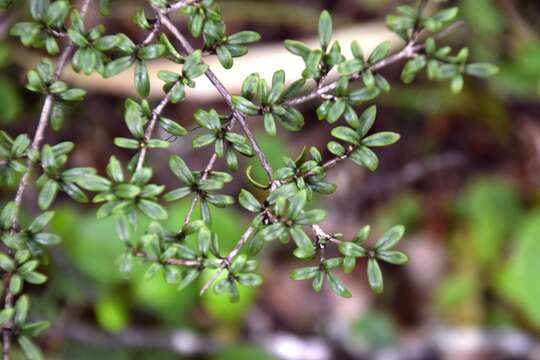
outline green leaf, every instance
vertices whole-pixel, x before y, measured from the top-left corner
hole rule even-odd
[[[69,89],[61,94],[60,96],[63,100],[68,101],[74,102],[77,101],[81,101],[83,100],[85,95],[86,95],[86,91],[82,89]]]
[[[340,257],[335,257],[333,258],[327,259],[323,261],[323,265],[325,269],[333,269],[338,267],[341,266],[342,262],[342,258]]]
[[[50,233],[38,233],[34,235],[33,239],[38,243],[47,246],[51,246],[59,244],[61,240],[60,236]]]
[[[85,37],[84,35],[77,31],[72,29],[68,29],[68,35],[71,41],[79,47],[84,48],[89,45],[88,41]]]
[[[314,50],[310,52],[305,60],[305,69],[302,74],[302,77],[306,79],[315,79],[319,78],[320,74],[320,66],[323,54],[320,50]]]
[[[111,156],[107,165],[106,170],[108,175],[114,182],[118,183],[122,183],[124,180],[124,176],[121,164],[115,156]]]
[[[326,51],[326,50],[330,43],[332,34],[332,20],[330,15],[328,11],[324,10],[320,15],[318,27],[319,41],[323,50]]]
[[[14,312],[14,309],[12,308],[4,308],[4,309],[0,311],[0,326],[4,326],[6,323],[10,321],[13,316]]]
[[[288,217],[292,219],[296,219],[300,213],[301,213],[305,206],[307,201],[307,192],[304,190],[302,190],[289,199]]]
[[[345,298],[349,298],[353,296],[351,293],[345,286],[332,272],[328,271],[327,274],[328,282],[333,292],[340,296]]]
[[[343,255],[351,257],[362,257],[366,256],[366,251],[363,247],[358,244],[354,242],[341,242],[339,245],[339,250]]]
[[[226,46],[218,46],[216,50],[216,54],[221,65],[226,69],[231,69],[233,65],[233,59],[232,55]]]
[[[380,90],[375,87],[371,87],[373,88],[364,88],[351,92],[348,97],[352,103],[357,105],[374,99],[380,94]]]
[[[371,106],[363,112],[359,119],[359,126],[358,130],[360,134],[361,137],[365,136],[369,131],[372,127],[376,118],[377,110],[376,106],[374,105],[372,106]]]
[[[195,281],[199,276],[200,275],[200,271],[199,270],[194,268],[195,269],[189,269],[184,275],[178,286],[178,289],[181,290],[185,288]]]
[[[170,142],[165,140],[157,139],[150,139],[146,141],[146,144],[148,148],[159,149],[165,149],[169,148],[170,144]]]
[[[356,266],[356,262],[357,262],[355,257],[350,257],[346,256],[343,260],[343,268],[345,273],[350,273],[354,270]]]
[[[264,116],[264,126],[265,130],[269,135],[274,136],[275,136],[277,132],[276,125],[274,117],[271,113],[265,113]]]
[[[215,134],[211,133],[212,134],[204,134],[193,139],[192,146],[195,148],[199,148],[207,146],[213,143],[217,140]]]
[[[314,291],[319,292],[321,291],[325,276],[326,276],[326,272],[320,271],[319,271],[313,281],[312,286],[314,290]]]
[[[304,125],[304,120],[303,116],[301,112],[294,108],[286,108],[285,113],[281,119],[283,125],[287,130],[292,131],[297,131],[301,130]],[[278,107],[273,107],[273,111],[275,115],[274,110]]]
[[[135,58],[131,56],[124,56],[110,62],[105,66],[105,69],[103,75],[106,78],[108,78],[116,75],[123,71],[129,67],[135,62]]]
[[[22,326],[26,321],[28,314],[30,304],[29,303],[29,299],[27,295],[23,295],[16,301],[15,306],[15,312],[13,320],[15,325],[18,326]]]
[[[322,210],[318,209],[314,209],[312,210],[306,211],[298,216],[296,219],[295,223],[299,225],[310,225],[319,223],[325,219],[326,213]]]
[[[150,85],[148,71],[146,66],[144,62],[139,60],[136,63],[134,78],[135,87],[139,95],[143,98],[148,97],[150,90]]]
[[[6,254],[0,253],[0,268],[6,272],[10,272],[14,270],[15,268],[15,264],[13,260],[8,256]]]
[[[37,321],[37,322],[26,324],[22,327],[22,333],[26,335],[29,335],[33,337],[39,336],[43,334],[50,327],[50,323],[47,321]]]
[[[327,144],[327,148],[331,154],[338,156],[342,156],[345,155],[346,151],[345,147],[338,142],[332,141]]]
[[[112,184],[109,180],[97,175],[90,174],[86,174],[77,180],[77,184],[86,190],[97,192],[107,191],[111,189]]]
[[[334,102],[334,103],[329,109],[326,119],[331,124],[337,121],[342,116],[346,109],[347,105],[347,104],[343,99],[339,99]]]
[[[378,294],[382,293],[383,289],[383,280],[382,273],[378,263],[375,259],[371,258],[368,261],[367,271],[369,284],[371,288],[374,292]]]
[[[173,173],[183,182],[187,184],[192,184],[196,181],[192,173],[187,166],[183,159],[177,155],[173,155],[169,160],[169,166]]]
[[[383,234],[383,235],[376,243],[374,248],[378,251],[383,251],[388,250],[395,246],[400,240],[403,237],[405,230],[404,226],[399,225],[393,227]]]
[[[213,205],[222,208],[234,204],[234,198],[231,196],[227,195],[215,194],[210,194],[210,193],[206,195],[206,200]]]
[[[377,255],[376,253],[377,258],[386,262],[396,265],[401,265],[407,263],[409,259],[404,253],[397,251],[377,251]]]
[[[43,274],[37,272],[31,271],[33,272],[28,272],[23,275],[23,277],[24,281],[31,284],[38,285],[44,284],[47,280],[47,276]]]
[[[446,24],[451,22],[455,20],[457,17],[459,12],[459,8],[457,7],[450,7],[452,8],[448,8],[438,11],[431,17],[435,20]]]
[[[302,258],[306,258],[310,257],[315,253],[315,249],[312,241],[303,230],[299,227],[295,226],[290,229],[290,234],[301,253],[302,256],[296,256]],[[295,250],[295,255],[299,254]]]
[[[373,65],[378,62],[384,59],[389,53],[391,49],[391,45],[392,45],[390,41],[385,41],[377,46],[370,55],[368,59],[368,64]]]
[[[466,65],[465,69],[465,73],[468,75],[477,77],[484,78],[490,77],[495,75],[499,72],[499,68],[495,65],[488,63],[475,63],[473,64]]]
[[[141,193],[141,189],[139,186],[131,184],[120,184],[115,186],[114,191],[115,195],[120,198],[129,199],[135,198],[136,197]]]
[[[349,75],[353,74],[358,73],[363,69],[363,61],[359,59],[354,59],[341,63],[338,67],[338,72],[343,75]]]
[[[284,82],[279,82],[273,84],[272,89],[269,95],[268,96],[267,103],[270,104],[277,104],[281,98],[285,88]]]
[[[261,276],[256,274],[239,274],[236,276],[240,284],[241,284],[248,287],[253,287],[260,286],[263,282],[263,280]]]
[[[55,94],[59,94],[67,90],[68,88],[67,84],[65,82],[61,81],[56,81],[50,85],[49,88],[50,92],[54,93]]]
[[[362,72],[362,80],[364,84],[367,88],[371,88],[371,87],[375,86],[375,79],[373,73],[369,70],[364,70],[366,71]]]
[[[32,0],[28,2],[28,5],[32,18],[36,20],[42,20],[49,5],[49,2],[45,0]]]
[[[422,55],[419,55],[414,58],[408,61],[404,67],[401,74],[401,78],[404,83],[409,84],[413,82],[415,78],[417,73],[427,65],[426,57]]]
[[[183,136],[187,135],[188,131],[186,129],[176,122],[170,119],[162,117],[159,118],[160,127],[168,133],[175,136]]]
[[[156,202],[144,199],[140,199],[137,205],[140,210],[149,217],[154,220],[163,220],[168,217],[167,212],[163,207]]]
[[[313,266],[315,267],[307,267],[295,269],[290,275],[291,279],[296,280],[304,280],[311,279],[315,277],[319,274],[320,270],[321,269],[317,266]]]
[[[251,193],[244,189],[243,188],[240,192],[239,197],[239,201],[240,205],[250,212],[254,212],[255,213],[260,212],[263,208],[263,207],[260,203]]]
[[[292,40],[285,40],[284,43],[285,48],[290,52],[295,55],[300,56],[305,59],[310,54],[311,50],[303,43],[298,41]]]
[[[49,179],[44,185],[41,190],[38,197],[38,202],[40,209],[45,210],[50,206],[56,197],[58,191],[59,185],[55,180]]]
[[[43,355],[40,349],[39,348],[29,337],[25,336],[19,336],[17,339],[19,345],[23,351],[24,354],[27,360],[41,360],[43,359]]]
[[[366,166],[370,171],[374,171],[377,169],[379,162],[377,155],[369,148],[364,146],[360,146],[349,154],[349,158],[355,163],[360,166]]]
[[[241,112],[247,115],[254,116],[254,115],[258,115],[259,111],[259,107],[254,104],[250,101],[240,96],[233,96],[232,98],[232,102],[235,108]]]
[[[41,92],[43,91],[45,87],[43,82],[37,72],[33,70],[29,70],[27,74],[27,83],[26,88],[31,91],[36,92]]]
[[[270,225],[263,228],[258,234],[260,236],[266,241],[271,241],[280,238],[286,233],[286,229],[284,225],[280,223],[275,223]]]
[[[162,44],[153,44],[145,46],[139,49],[137,53],[138,57],[142,59],[143,60],[152,60],[160,57],[165,53],[166,49],[164,45]]]
[[[4,207],[0,215],[0,223],[4,229],[9,229],[16,221],[17,217],[18,209],[17,205],[13,202],[8,202]]]
[[[335,137],[339,139],[350,143],[354,145],[358,145],[360,142],[360,137],[358,133],[352,129],[348,127],[347,127],[340,126],[333,129],[332,128],[331,134]]]
[[[140,141],[133,139],[118,137],[114,139],[114,144],[120,148],[138,150],[141,146],[141,145]]]
[[[396,133],[392,132],[381,132],[374,134],[367,137],[362,140],[362,144],[366,146],[373,147],[378,147],[387,146],[396,143],[400,139],[400,135]]]
[[[63,0],[57,0],[52,3],[47,9],[45,15],[44,20],[47,25],[51,27],[61,27],[70,9],[70,2]]]
[[[113,49],[120,43],[121,39],[121,38],[115,35],[107,35],[109,36],[105,36],[98,39],[93,42],[93,46],[96,50],[103,51],[109,51]]]
[[[28,230],[32,233],[36,233],[42,231],[54,216],[54,211],[49,211],[44,213],[39,216],[29,225]]]
[[[451,82],[451,90],[453,94],[459,94],[463,88],[464,84],[464,80],[463,76],[459,75],[458,75],[454,77]]]
[[[228,36],[227,41],[228,44],[237,45],[251,43],[259,41],[261,37],[260,36],[257,32],[251,31],[242,31]]]
[[[47,59],[43,59],[38,63],[37,68],[37,72],[38,72],[41,79],[45,82],[49,83],[53,81],[54,73],[54,66],[51,61]]]

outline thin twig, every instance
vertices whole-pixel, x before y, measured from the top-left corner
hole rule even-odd
[[[54,104],[54,98],[52,94],[48,94],[45,98],[43,106],[40,115],[38,124],[30,149],[33,151],[38,151],[43,141],[48,124],[50,115]],[[14,201],[17,213],[11,228],[15,229],[16,225],[18,221],[19,209],[22,203],[23,198],[28,185],[31,171],[34,164],[33,160],[28,158],[26,164],[27,169],[20,181]],[[59,57],[53,79],[55,81],[60,79],[63,70],[75,46],[73,42],[70,41]],[[3,354],[3,360],[10,360],[11,335],[11,330],[12,322],[10,321],[5,325],[2,336]],[[5,286],[6,292],[4,299],[4,308],[9,308],[13,307],[15,295],[10,291],[9,286]],[[85,0],[82,4],[80,12],[81,18],[85,16],[89,6],[90,0]],[[6,285],[8,285],[11,278],[11,274],[6,275]]]
[[[409,43],[400,51],[370,66],[368,69],[374,72],[391,65],[410,58],[425,48],[425,44],[416,45]],[[336,81],[315,90],[307,94],[288,100],[283,103],[284,106],[293,106],[302,104],[319,97],[324,94],[328,94],[337,88],[337,81]],[[435,38],[439,39],[444,37],[456,30],[458,28],[464,25],[464,22],[460,21],[453,24],[446,29],[436,35]],[[357,80],[361,78],[361,74],[355,74],[349,77],[351,81]]]
[[[210,69],[206,71],[206,75],[210,81],[222,96],[233,112],[233,119],[230,124],[231,128],[236,120],[238,121],[253,147],[262,165],[270,180],[271,185],[270,192],[274,191],[280,183],[280,181],[273,181],[272,170],[264,154],[259,147],[253,134],[245,121],[245,116],[237,111],[232,104],[231,95],[228,91]],[[419,33],[416,31],[411,41],[400,51],[376,63],[369,68],[372,71],[377,71],[383,68],[400,61],[414,57],[417,53],[423,49],[425,45],[415,45]],[[232,251],[222,260],[221,267],[203,287],[199,293],[204,294],[219,277],[225,269],[237,255],[245,244],[255,231],[253,227],[249,226],[236,244]],[[179,42],[186,53],[192,53],[194,49],[184,36],[174,25],[166,15],[168,11],[155,9],[159,16],[160,21],[171,33]],[[312,92],[284,102],[283,106],[292,106],[301,104],[329,93],[336,89],[337,83],[335,82],[324,86],[320,85]],[[317,238],[323,238],[332,239],[319,225],[315,224],[312,228]],[[341,156],[330,160],[323,164],[323,168],[327,169],[334,166],[339,162],[347,158],[346,156]],[[199,197],[195,197],[193,200],[184,224],[188,223]],[[438,37],[444,36],[462,24],[459,23],[450,27],[438,35]],[[358,80],[361,76],[359,73],[351,76],[351,80]],[[185,5],[185,2],[180,2],[176,4],[183,3],[180,7]],[[212,159],[215,160],[215,152]]]
[[[224,99],[227,104],[230,108],[233,114],[233,118],[237,120],[248,139],[261,163],[262,166],[270,182],[273,180],[273,174],[272,169],[264,153],[257,142],[255,137],[248,125],[247,125],[245,116],[236,110],[232,102],[232,97],[230,93],[216,76],[211,69],[208,69],[205,74],[209,80],[214,86]],[[183,35],[163,12],[159,12],[161,22],[180,43],[186,53],[191,53],[195,50]]]
[[[54,97],[48,93],[44,101],[38,124],[31,146],[32,151],[38,151],[44,138],[45,133],[52,108],[54,104]],[[27,170],[22,177],[14,200],[16,207],[17,215],[14,221],[17,222],[18,212],[23,199],[24,194],[28,184],[30,175],[33,166],[33,162],[29,157],[26,164]],[[75,45],[70,41],[58,59],[57,66],[54,76],[54,81],[59,79]],[[3,341],[3,356],[4,360],[10,360],[11,331],[9,322],[3,332],[2,343]],[[9,290],[9,286],[6,286],[6,293],[4,301],[4,308],[9,308],[13,307],[14,299],[13,293]],[[81,8],[81,17],[84,17],[87,11],[90,0],[85,0]],[[11,279],[11,276],[7,276],[6,283]],[[12,227],[15,228],[16,224],[15,222]]]
[[[140,170],[143,166],[147,154],[148,148],[146,143],[151,139],[153,133],[158,119],[164,109],[168,104],[172,95],[174,89],[174,85],[171,89],[156,107],[153,109],[151,118],[147,127],[144,134],[144,138],[145,144],[142,148],[137,162],[136,171]]]
[[[155,39],[158,35],[160,31],[161,25],[159,19],[159,17],[156,17],[156,20],[153,26],[153,28],[152,30],[143,41],[141,46],[145,46],[151,43],[151,42],[155,40]]]
[[[201,0],[182,0],[180,1],[179,1],[174,4],[170,5],[167,9],[163,10],[163,13],[166,14],[170,13],[170,12],[178,10],[185,6],[192,5],[199,2]]]

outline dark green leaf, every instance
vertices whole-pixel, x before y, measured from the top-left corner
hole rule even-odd
[[[143,98],[148,97],[150,90],[150,85],[148,71],[146,66],[144,62],[139,60],[136,63],[134,78],[135,87],[139,95]]]
[[[152,219],[157,220],[163,220],[167,218],[167,211],[160,205],[156,202],[144,199],[140,199],[137,205],[140,210],[145,214]]]
[[[323,50],[325,51],[329,45],[331,40],[332,32],[332,20],[330,15],[328,11],[324,10],[321,14],[319,20],[318,31],[319,37],[319,41]]]
[[[333,292],[340,296],[345,298],[349,298],[353,296],[352,295],[351,293],[345,286],[332,272],[328,271],[327,274],[328,282]]]
[[[407,263],[409,259],[408,258],[404,253],[398,251],[394,251],[388,250],[390,251],[377,251],[377,255],[376,253],[377,258],[386,262],[396,265],[401,265]]]
[[[58,191],[59,185],[55,180],[49,179],[44,185],[39,193],[38,202],[40,209],[45,210],[50,206],[56,197]]]
[[[195,178],[187,166],[183,159],[176,155],[172,155],[169,161],[169,166],[173,173],[183,182],[187,184],[192,184],[195,182]]]
[[[260,203],[251,193],[246,190],[242,189],[240,192],[239,197],[239,202],[242,207],[243,207],[247,210],[255,213],[261,211],[263,207]]]
[[[377,155],[369,148],[364,146],[360,146],[349,154],[349,158],[358,165],[367,167],[370,171],[374,171],[377,169],[379,162]]]
[[[375,249],[379,251],[383,251],[388,250],[395,246],[400,240],[403,237],[405,230],[404,226],[400,225],[393,227],[383,234],[383,236],[377,241],[375,245]]]
[[[390,132],[380,132],[369,136],[363,139],[362,143],[366,146],[373,147],[378,147],[387,146],[396,143],[400,139],[400,135],[396,133]]]
[[[472,76],[484,78],[490,77],[497,74],[499,72],[499,68],[496,66],[492,64],[488,63],[476,63],[474,64],[470,64],[465,67],[465,73]]]

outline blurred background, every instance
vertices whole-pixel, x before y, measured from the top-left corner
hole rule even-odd
[[[317,200],[329,212],[324,228],[351,237],[362,225],[371,224],[376,235],[398,222],[407,226],[407,235],[399,246],[412,260],[402,268],[384,264],[385,292],[377,297],[368,288],[364,263],[343,279],[353,293],[353,299],[340,299],[327,289],[316,295],[307,283],[288,280],[289,271],[300,265],[283,246],[270,246],[262,256],[261,271],[266,281],[261,289],[242,289],[240,303],[230,304],[228,298],[197,294],[204,281],[180,292],[159,277],[144,281],[142,265],[130,281],[121,278],[115,262],[123,247],[110,220],[96,221],[94,209],[80,206],[62,197],[57,203],[53,229],[63,237],[64,242],[50,253],[50,265],[42,269],[51,279],[46,285],[30,289],[34,317],[50,319],[54,326],[40,341],[49,359],[208,359],[212,360],[265,359],[310,360],[345,359],[540,359],[540,84],[540,3],[536,0],[459,0],[446,3],[459,6],[466,25],[444,40],[456,48],[469,45],[473,61],[492,61],[501,67],[500,74],[487,82],[468,79],[461,95],[452,96],[448,84],[427,82],[423,76],[409,87],[399,83],[400,65],[383,70],[393,86],[392,91],[378,99],[379,114],[375,129],[401,132],[402,141],[380,152],[381,168],[374,174],[346,163],[330,171],[329,179],[338,185],[337,194]],[[231,89],[238,89],[244,76],[257,69],[269,74],[281,68],[294,73],[296,57],[276,49],[284,38],[314,38],[320,10],[330,9],[344,49],[354,37],[368,49],[381,40],[394,38],[384,29],[384,16],[405,0],[260,0],[220,1],[229,32],[251,29],[262,33],[262,43],[251,48],[246,69],[239,61],[231,71],[217,71]],[[47,143],[69,140],[77,143],[70,165],[103,168],[112,153],[127,163],[130,153],[114,147],[112,138],[128,134],[123,121],[123,98],[132,95],[132,71],[108,81],[65,74],[66,79],[90,91],[84,103],[72,108],[61,131],[47,133]],[[11,23],[26,13],[1,12],[0,17],[0,127],[12,135],[23,132],[33,134],[43,99],[24,89],[26,71],[43,55],[24,48],[6,34]],[[282,131],[276,138],[266,136],[258,119],[253,120],[260,141],[274,167],[281,166],[281,155],[296,156],[306,144],[324,149],[331,127],[316,120],[315,103],[302,106],[307,128],[297,135]],[[202,83],[188,100],[166,109],[166,114],[188,128],[194,123],[191,114],[199,107],[226,110],[217,94]],[[112,0],[112,16],[103,20],[92,10],[87,23],[104,22],[111,33],[122,31],[137,39],[144,37],[129,19],[142,2]],[[235,244],[250,218],[238,206],[217,212],[214,225],[226,250]],[[201,168],[211,154],[192,150],[188,138],[175,142],[168,151],[180,154],[194,168]],[[150,153],[160,184],[176,185],[164,161],[166,153]],[[188,202],[172,206],[167,224],[174,228],[188,208]],[[26,208],[37,210],[35,189],[28,192]],[[14,190],[1,185],[0,202],[10,201]],[[233,195],[247,185],[238,180],[226,189]],[[153,81],[153,101],[159,101],[161,83]],[[154,71],[171,65],[153,62]]]

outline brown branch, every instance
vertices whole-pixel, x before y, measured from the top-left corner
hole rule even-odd
[[[274,181],[271,167],[246,122],[245,116],[237,111],[232,104],[231,95],[215,75],[209,68],[205,75],[218,91],[232,111],[233,118],[228,128],[234,127],[234,122],[238,121],[253,147],[270,181],[271,186],[270,192],[274,191],[282,183],[279,181]],[[408,44],[400,51],[376,63],[368,68],[372,71],[376,71],[395,63],[413,57],[424,48],[424,45],[415,45],[420,32],[416,31]],[[249,226],[226,258],[222,259],[221,269],[215,273],[209,281],[205,284],[201,290],[201,294],[205,293],[237,255],[245,244],[255,231],[255,227]],[[161,24],[163,24],[179,42],[186,53],[191,54],[194,50],[189,42],[183,35],[174,25],[167,16],[168,10],[162,10],[154,8]],[[323,96],[336,89],[337,81],[325,86],[319,85],[313,92],[287,101],[282,104],[285,106],[292,106],[301,104],[316,98]],[[315,224],[312,228],[317,238],[332,238],[319,225]],[[339,162],[347,158],[347,156],[341,156],[330,160],[323,164],[323,168],[330,168],[335,166]],[[195,197],[193,200],[187,215],[184,220],[184,224],[190,223],[189,222],[199,197]],[[452,26],[440,33],[438,37],[444,36],[448,33],[454,30],[456,26],[461,26],[461,22],[456,25]],[[216,159],[216,154],[214,153],[202,177],[206,175]],[[357,80],[361,78],[361,74],[355,74],[350,77],[351,80]],[[176,4],[180,7],[186,5],[186,2],[181,1]]]
[[[199,2],[201,0],[181,0],[169,6],[167,9],[161,11],[165,14],[167,14],[173,11],[178,10],[185,6],[191,5]]]
[[[38,151],[43,141],[48,124],[50,115],[54,104],[54,98],[52,94],[48,94],[45,99],[40,115],[38,124],[30,149],[33,151]],[[29,182],[30,175],[34,162],[28,157],[26,164],[27,170],[23,175],[16,193],[14,202],[16,207],[16,215],[12,227],[15,228],[18,221],[19,209],[22,203],[23,198]],[[60,79],[63,70],[75,46],[70,40],[68,44],[61,54],[57,62],[56,69],[53,79],[56,81]],[[4,328],[2,335],[3,359],[10,360],[11,336],[11,329],[12,323],[10,320]],[[4,299],[4,308],[9,308],[13,307],[15,295],[10,291],[9,286],[5,286],[6,292]],[[86,14],[90,0],[84,0],[80,12],[82,19]],[[6,285],[8,285],[11,278],[11,274],[6,275]]]
[[[417,45],[413,42],[410,42],[400,51],[370,66],[366,70],[376,71],[412,57],[425,48],[424,44]],[[337,85],[337,81],[336,81],[317,89],[307,94],[288,100],[283,103],[284,106],[293,106],[301,104],[320,97],[325,94],[327,94],[336,89]],[[455,23],[436,35],[435,38],[443,38],[465,24],[461,21]],[[361,79],[361,74],[355,74],[349,77],[352,82],[353,81]]]
[[[264,153],[257,142],[255,137],[248,125],[247,125],[245,116],[234,108],[231,95],[221,82],[216,76],[211,69],[208,69],[205,74],[209,80],[214,86],[224,99],[227,104],[231,109],[233,117],[240,125],[247,137],[261,163],[262,166],[268,177],[270,182],[273,180],[273,171]],[[183,35],[163,12],[158,10],[161,22],[179,42],[185,52],[189,54],[195,50]]]
[[[151,138],[153,133],[159,117],[164,109],[168,104],[170,100],[172,93],[174,89],[174,85],[171,89],[156,107],[152,111],[152,115],[147,128],[146,129],[144,134],[144,138],[145,144],[142,148],[137,162],[136,171],[141,169],[143,167],[144,163],[148,150],[147,143]]]

